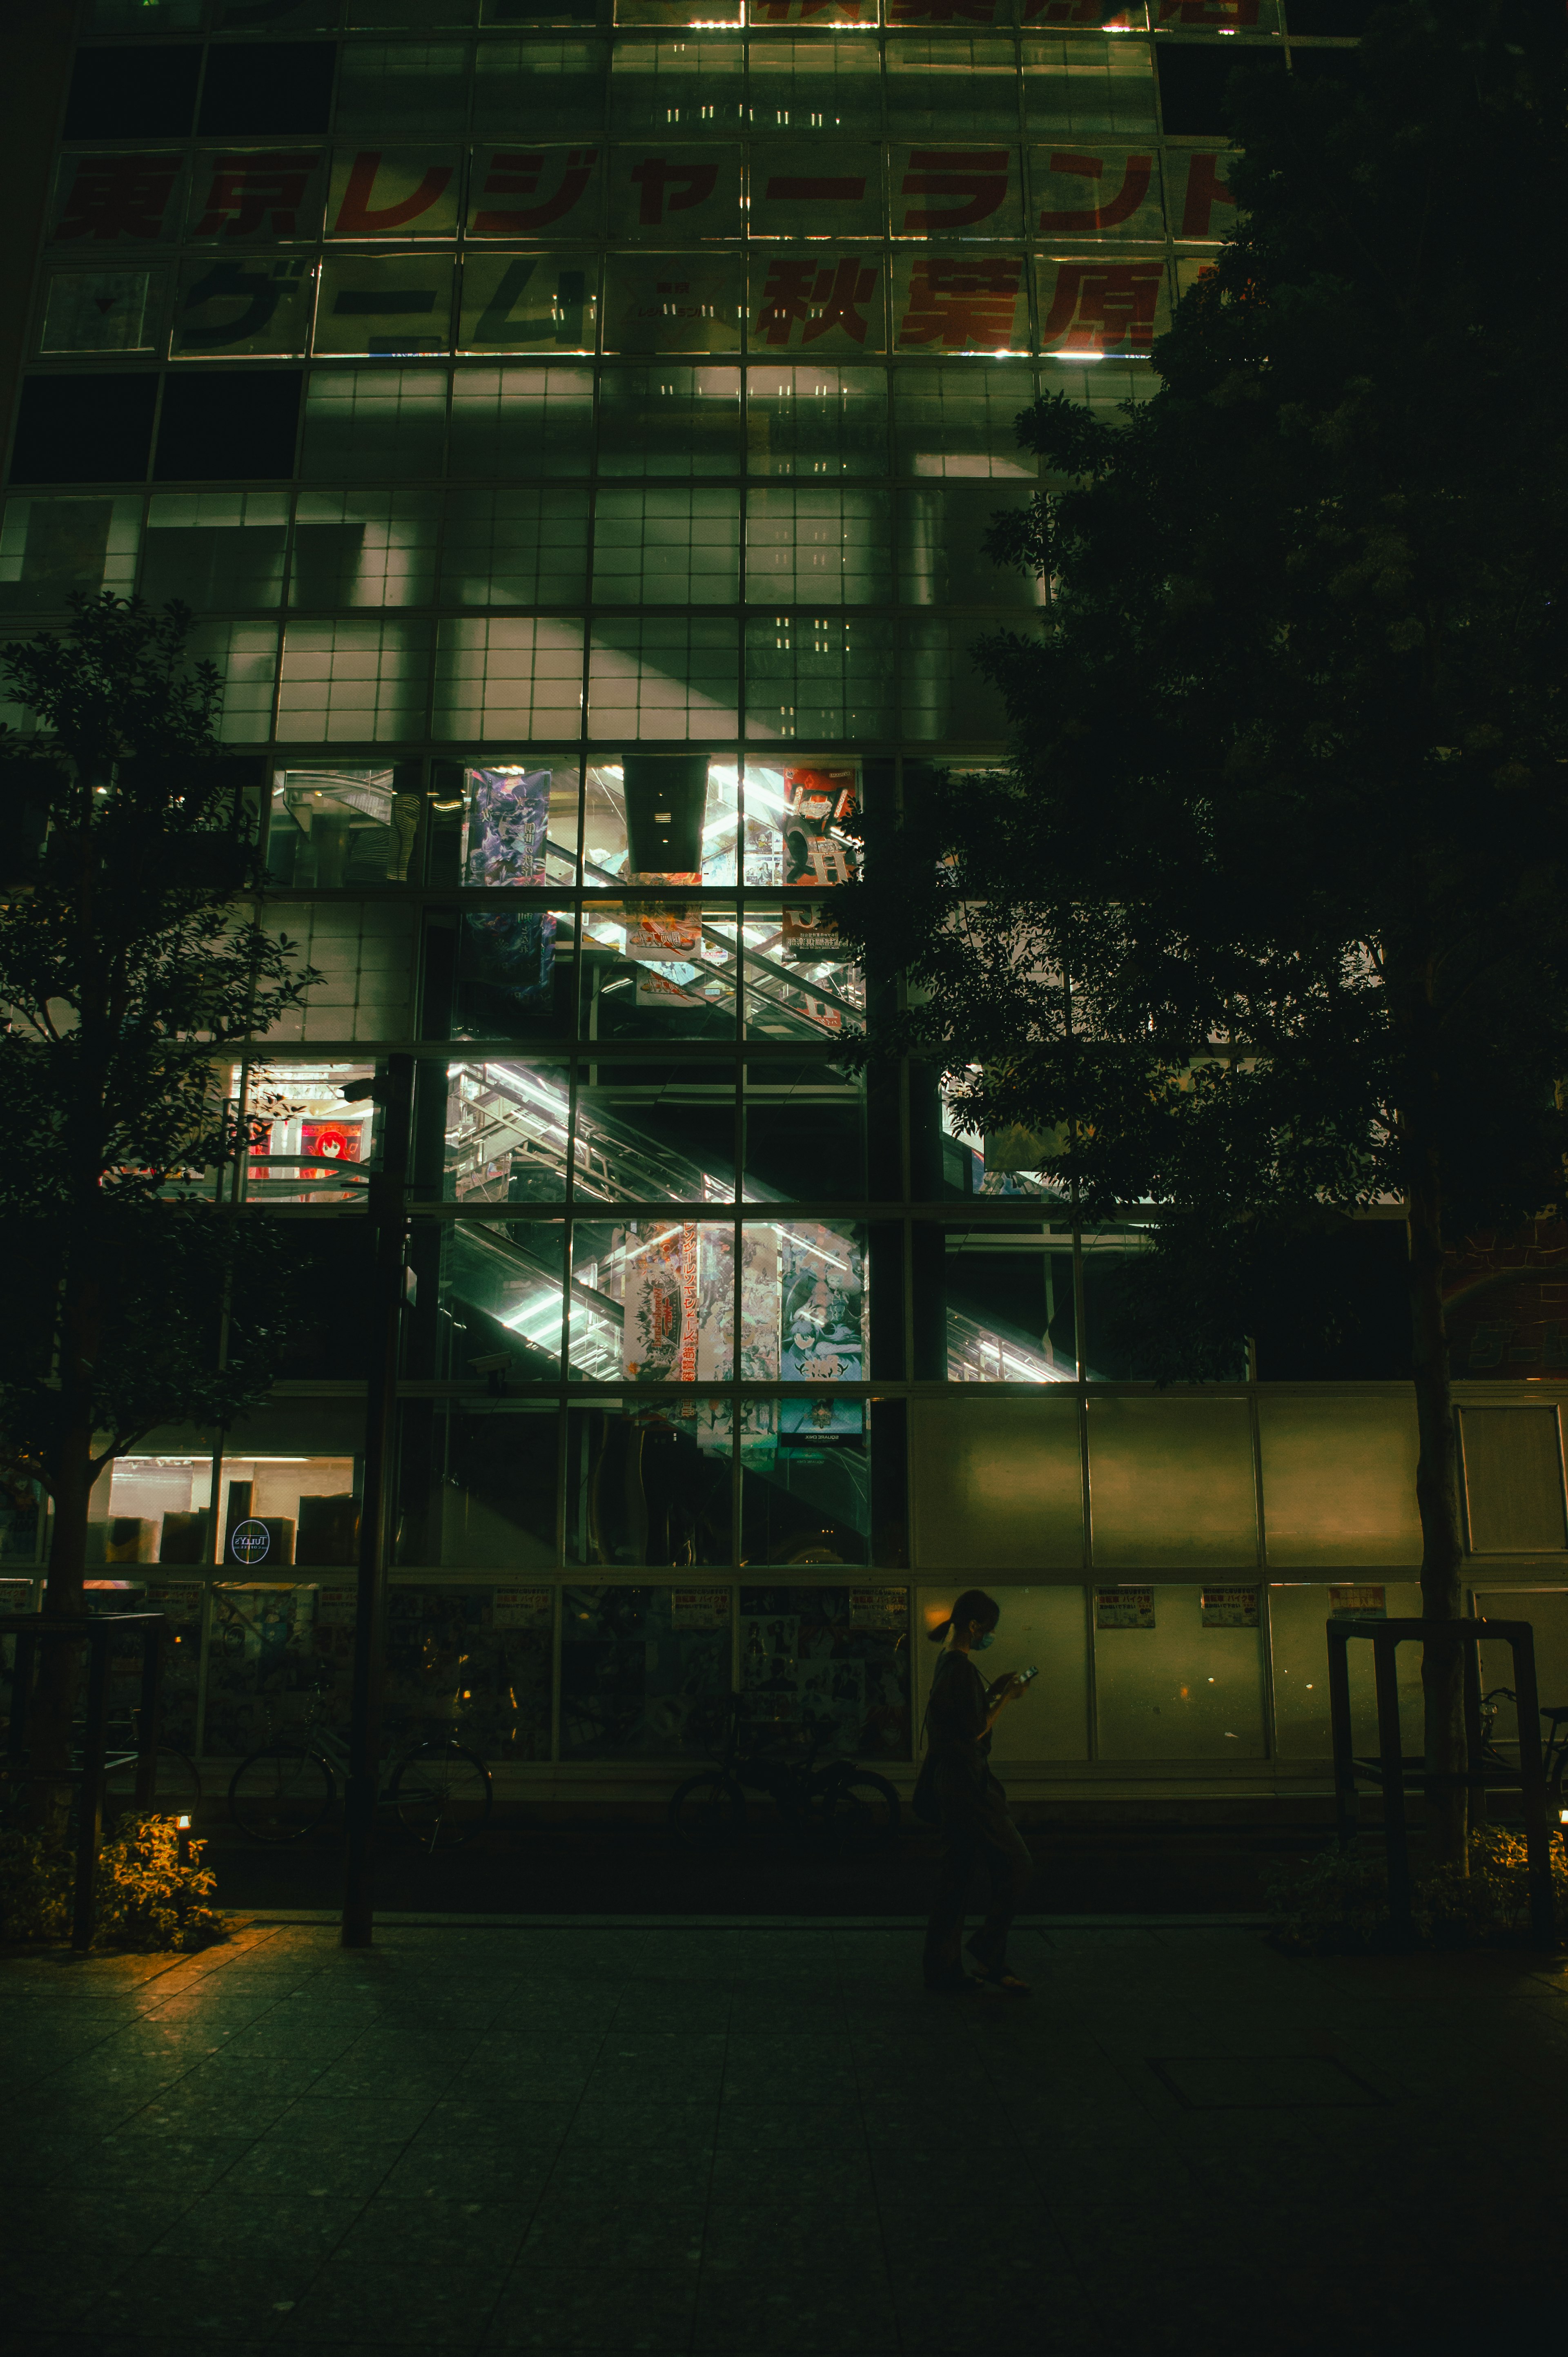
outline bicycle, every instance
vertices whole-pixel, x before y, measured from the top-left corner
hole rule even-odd
[[[736,1846],[747,1829],[746,1790],[759,1792],[772,1800],[798,1839],[814,1831],[836,1849],[861,1854],[891,1843],[898,1832],[902,1809],[896,1789],[879,1775],[843,1758],[819,1767],[816,1761],[831,1729],[820,1723],[803,1753],[768,1755],[765,1742],[743,1747],[742,1725],[754,1717],[746,1696],[731,1696],[724,1706],[722,1747],[716,1765],[686,1780],[671,1797],[667,1820],[682,1846],[709,1853]],[[791,1722],[773,1721],[773,1734],[782,1738],[791,1731]]]
[[[1542,1764],[1548,1796],[1550,1821],[1568,1852],[1568,1803],[1564,1799],[1563,1784],[1568,1781],[1568,1705],[1558,1706],[1541,1706],[1540,1715],[1549,1725],[1543,1747]],[[1510,1766],[1493,1740],[1493,1729],[1500,1704],[1506,1701],[1518,1706],[1516,1691],[1499,1686],[1489,1689],[1480,1696],[1481,1760],[1504,1768]]]
[[[228,1787],[231,1817],[242,1833],[256,1842],[279,1845],[306,1838],[324,1822],[336,1802],[338,1779],[348,1781],[351,1765],[347,1744],[337,1730],[318,1718],[322,1701],[331,1685],[330,1677],[312,1681],[304,1722],[297,1735],[273,1737],[241,1761]],[[450,1738],[423,1736],[415,1732],[381,1762],[376,1805],[393,1810],[404,1833],[427,1854],[459,1846],[489,1819],[493,1798],[493,1781],[486,1761]]]

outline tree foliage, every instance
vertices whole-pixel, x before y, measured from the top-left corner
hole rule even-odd
[[[224,1050],[267,1028],[316,979],[241,896],[259,880],[238,773],[219,742],[220,683],[212,667],[188,659],[188,613],[107,597],[79,601],[66,631],[0,650],[12,700],[35,714],[38,734],[0,737],[9,873],[0,912],[0,1118],[7,1141],[0,1186],[0,1452],[52,1493],[57,1514],[51,1582],[59,1603],[81,1573],[88,1492],[102,1464],[158,1424],[231,1419],[265,1395],[281,1333],[259,1328],[220,1347],[221,1308],[237,1267],[269,1260],[269,1231],[213,1203],[209,1169],[238,1145],[218,1079]]]

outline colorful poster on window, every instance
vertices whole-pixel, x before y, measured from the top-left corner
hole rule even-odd
[[[681,904],[649,904],[625,917],[626,955],[636,961],[690,961],[700,949],[702,934],[701,910],[689,913]]]
[[[362,1133],[360,1124],[306,1119],[301,1123],[301,1160],[309,1159],[328,1166],[359,1162],[360,1157]],[[309,1179],[329,1177],[330,1168],[301,1168],[300,1178]]]
[[[957,147],[929,142],[893,148],[889,164],[893,235],[902,237],[976,237],[991,240],[1019,235],[1023,231],[1021,164],[1016,149],[997,145]]]
[[[549,1629],[553,1623],[553,1593],[548,1587],[521,1590],[499,1589],[494,1593],[493,1625],[498,1629]]]
[[[1082,259],[1037,262],[1041,350],[1064,354],[1079,353],[1123,358],[1148,357],[1156,335],[1163,334],[1170,324],[1165,262],[1153,259],[1112,264]]]
[[[777,1228],[779,1253],[780,1333],[779,1373],[785,1382],[858,1383],[864,1379],[864,1268],[861,1249],[837,1229],[822,1222],[800,1222]]]
[[[798,138],[757,142],[751,150],[750,222],[752,235],[776,237],[878,237],[882,230],[882,186],[879,150],[865,144]]]
[[[797,352],[825,359],[882,352],[886,348],[884,275],[881,246],[835,245],[768,251],[754,248],[750,260],[748,348],[755,353]]]
[[[1167,150],[1172,178],[1171,198],[1172,226],[1176,239],[1219,242],[1232,234],[1239,216],[1229,178],[1234,156],[1225,150]]]
[[[786,768],[781,774],[787,810],[782,821],[785,885],[803,883],[830,886],[849,882],[856,873],[857,845],[841,832],[856,815],[857,773],[852,767]]]
[[[184,157],[180,155],[139,154],[69,156],[60,163],[53,237],[58,242],[95,245],[124,241],[142,243],[171,239],[178,231]]]
[[[1230,1628],[1254,1630],[1259,1627],[1259,1594],[1256,1587],[1204,1587],[1201,1591],[1201,1625],[1206,1628]]]
[[[325,182],[324,156],[317,151],[253,153],[218,151],[198,156],[192,182],[188,233],[188,242],[226,245],[315,238],[321,222]]]
[[[457,346],[464,351],[593,351],[596,339],[598,265],[595,254],[509,254],[478,252],[465,258]]]
[[[1154,1631],[1156,1625],[1154,1590],[1152,1587],[1121,1585],[1095,1590],[1095,1627],[1097,1631],[1136,1630]]]
[[[323,262],[313,350],[320,355],[415,357],[449,350],[454,264],[449,254],[438,252],[389,256],[339,251],[328,253]]]
[[[601,226],[603,178],[601,151],[590,146],[519,148],[514,146],[480,148],[475,154],[467,227],[468,237],[504,237],[523,240],[595,237]]]
[[[726,1587],[692,1589],[672,1588],[671,1602],[671,1625],[672,1630],[719,1630],[728,1628],[730,1614],[730,1590]]]
[[[632,1001],[637,1007],[668,1011],[703,1007],[707,1004],[700,993],[683,986],[696,979],[697,969],[686,964],[671,964],[656,968],[642,963],[638,964]]]
[[[145,351],[153,350],[166,279],[145,272],[71,272],[57,274],[50,279],[39,349],[42,353]]]
[[[463,846],[464,882],[492,888],[543,884],[551,791],[551,771],[497,769],[468,771]],[[552,910],[498,909],[465,914],[464,978],[503,986],[510,1003],[520,1008],[541,1004],[553,990],[556,918]]]
[[[722,145],[671,145],[624,146],[615,149],[609,183],[610,234],[618,242],[669,246],[712,238],[739,238],[741,227],[740,149]]]
[[[340,150],[334,156],[326,224],[328,236],[396,237],[456,236],[457,223],[458,156],[454,149],[398,148]]]
[[[1163,242],[1165,222],[1158,160],[1152,149],[1110,149],[1091,141],[1036,147],[1030,151],[1031,195],[1036,228],[1046,236],[1071,239]]]
[[[849,1591],[849,1620],[852,1630],[902,1631],[908,1624],[908,1591],[901,1587]]]
[[[225,356],[288,356],[304,352],[309,344],[315,264],[306,256],[280,259],[213,255],[181,269],[170,350],[175,357]]]
[[[896,256],[894,267],[894,342],[896,350],[923,350],[935,355],[949,352],[1000,353],[1027,350],[1030,337],[1025,258],[1017,254],[960,253]]]
[[[319,1629],[336,1628],[348,1629],[354,1625],[357,1613],[357,1589],[351,1586],[320,1587],[317,1591],[316,1626]]]
[[[1330,1618],[1338,1620],[1380,1620],[1387,1618],[1386,1591],[1382,1585],[1336,1584],[1329,1587]]]

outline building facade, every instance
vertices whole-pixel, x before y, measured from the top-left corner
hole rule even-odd
[[[0,592],[7,637],[59,622],[73,590],[183,598],[226,684],[224,738],[250,760],[269,880],[264,914],[324,976],[301,1010],[222,1075],[263,1142],[220,1182],[246,1215],[285,1222],[316,1308],[270,1407],[231,1434],[163,1433],[101,1485],[103,1576],[149,1589],[178,1620],[175,1730],[215,1759],[247,1750],[272,1721],[280,1661],[348,1661],[371,1331],[364,1189],[388,1059],[410,1059],[414,1090],[392,1620],[392,1723],[447,1715],[518,1783],[570,1803],[658,1797],[719,1693],[759,1689],[849,1749],[908,1774],[927,1669],[919,1631],[965,1583],[999,1591],[1005,1652],[1043,1673],[999,1738],[1022,1798],[1216,1799],[1322,1790],[1328,1749],[1323,1623],[1330,1613],[1414,1610],[1413,1412],[1394,1345],[1330,1366],[1275,1337],[1222,1385],[1160,1393],[1116,1344],[1107,1306],[1140,1248],[1137,1221],[1088,1232],[1029,1170],[1027,1141],[957,1137],[919,1072],[859,1079],[842,1053],[866,988],[836,941],[832,894],[854,869],[854,815],[963,787],[1003,752],[1001,712],[972,659],[977,637],[1036,627],[1040,587],[985,558],[989,522],[1039,487],[1012,422],[1042,390],[1112,413],[1147,392],[1153,339],[1232,221],[1219,100],[1240,49],[1287,72],[1331,72],[1358,26],[1353,0],[96,0],[38,15],[21,173]],[[1568,1698],[1568,1565],[1559,1407],[1568,1376],[1563,1234],[1545,1222],[1529,1238],[1477,1240],[1453,1286],[1475,1589],[1537,1620],[1547,1699]],[[4,1570],[25,1584],[47,1542],[18,1497]],[[1402,1231],[1368,1236],[1368,1286],[1388,1286]]]

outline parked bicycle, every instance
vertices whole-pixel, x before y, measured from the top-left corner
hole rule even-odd
[[[898,1831],[901,1811],[897,1790],[879,1775],[843,1758],[816,1764],[832,1731],[832,1723],[819,1722],[801,1748],[797,1724],[755,1715],[746,1696],[731,1696],[723,1706],[720,1751],[716,1765],[687,1779],[671,1797],[668,1820],[677,1838],[690,1849],[712,1852],[733,1846],[744,1836],[747,1823],[746,1791],[757,1792],[772,1800],[796,1837],[817,1836],[841,1851],[866,1852],[892,1842]]]
[[[247,1836],[261,1843],[280,1844],[303,1839],[323,1824],[335,1804],[339,1777],[347,1783],[351,1763],[345,1738],[320,1714],[332,1681],[328,1674],[309,1681],[304,1719],[296,1730],[272,1737],[239,1764],[229,1787],[231,1817]],[[414,1731],[382,1760],[376,1805],[394,1812],[404,1833],[425,1852],[458,1847],[489,1819],[493,1797],[492,1777],[485,1760],[449,1737]]]
[[[1568,1850],[1568,1799],[1564,1789],[1568,1782],[1568,1706],[1541,1707],[1540,1715],[1548,1724],[1541,1761],[1548,1795],[1550,1823]],[[1515,1690],[1498,1686],[1487,1690],[1480,1698],[1481,1760],[1501,1767],[1510,1767],[1494,1739],[1494,1726],[1501,1705],[1506,1702],[1518,1707]]]

